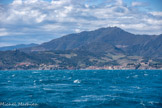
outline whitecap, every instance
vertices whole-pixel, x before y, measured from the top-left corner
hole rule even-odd
[[[71,77],[68,78],[69,80],[73,78]]]
[[[132,88],[138,89],[142,89],[138,86],[132,86]]]
[[[54,84],[57,86],[69,86],[71,84],[65,84],[59,83],[61,84]]]
[[[81,81],[77,79],[78,80],[74,80],[73,83],[81,83]]]
[[[80,96],[83,97],[93,98],[97,98],[99,96],[95,95],[86,95],[84,96]]]
[[[47,88],[43,88],[43,90],[50,91],[55,89]]]
[[[13,74],[12,77],[15,77],[15,74]]]
[[[112,91],[122,91],[124,90],[120,89],[114,88],[116,89],[112,89]]]
[[[108,95],[103,95],[106,97],[116,97],[118,96]]]
[[[84,100],[89,101],[105,101],[106,100],[105,96],[106,97],[105,95],[84,95],[86,96],[81,96],[80,100],[79,98],[79,102],[82,101],[86,101]]]
[[[144,74],[144,76],[148,76],[148,74]]]
[[[89,100],[87,99],[76,99],[78,100],[73,100],[73,102],[87,102]]]
[[[153,105],[155,103],[153,101],[149,101],[148,103]]]
[[[139,75],[134,75],[133,78],[137,78],[138,76]]]
[[[136,87],[136,89],[142,89],[140,87]]]
[[[39,73],[41,72],[33,71],[35,72],[31,72],[34,73]]]
[[[34,87],[36,84],[36,80],[32,81],[34,82]]]
[[[140,103],[142,106],[146,106],[145,105],[142,100]]]
[[[129,77],[130,76],[125,77],[128,79]]]

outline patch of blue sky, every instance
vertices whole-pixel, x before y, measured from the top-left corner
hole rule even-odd
[[[13,0],[0,0],[0,4],[9,4],[13,2]]]
[[[146,5],[140,8],[145,8],[145,10],[152,11],[162,11],[162,0],[123,0],[126,4],[131,5],[132,5],[133,2],[140,2],[145,4]]]
[[[123,0],[124,3],[128,5],[132,5],[132,2],[141,2],[147,4],[147,7],[143,6],[145,7],[140,7],[143,8],[147,8],[148,11],[162,11],[162,0]],[[106,1],[113,1],[111,0],[83,0],[83,2],[87,3],[89,5],[97,5],[102,3]],[[0,0],[0,4],[9,4],[13,2],[13,0]],[[43,0],[46,1],[50,2],[53,0]]]

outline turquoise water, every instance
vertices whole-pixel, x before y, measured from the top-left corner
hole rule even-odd
[[[158,108],[162,107],[162,70],[109,70],[74,70],[76,71],[70,70],[58,71],[52,70],[54,71],[0,71],[0,108],[14,108],[19,107],[24,108],[22,107],[29,108],[109,108],[107,107],[114,108]]]

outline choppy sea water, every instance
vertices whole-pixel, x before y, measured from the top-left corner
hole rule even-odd
[[[50,71],[0,71],[0,108],[12,108],[19,107],[24,108],[22,107],[29,108],[162,108],[162,70],[62,70],[58,71],[54,70]]]

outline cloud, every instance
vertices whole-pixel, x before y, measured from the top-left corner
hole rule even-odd
[[[146,6],[147,3],[141,2],[132,2],[132,6],[134,7],[139,6]]]
[[[150,12],[150,14],[152,14],[154,16],[158,16],[162,17],[162,12]]]
[[[40,39],[43,39],[43,41],[46,41],[57,37],[66,34],[88,30],[93,30],[101,27],[116,26],[120,27],[133,33],[140,34],[158,34],[162,33],[162,12],[153,12],[141,11],[138,7],[146,4],[142,2],[132,2],[131,6],[127,5],[121,0],[96,0],[96,2],[90,0],[84,1],[86,0],[53,0],[49,1],[41,0],[14,0],[13,2],[7,5],[0,5],[0,36],[8,38],[8,36],[13,37],[17,37],[16,39],[20,41],[25,43],[34,42],[42,42]],[[27,40],[22,41],[23,37]],[[32,37],[36,40],[31,40]],[[0,42],[2,42],[1,37]],[[22,39],[17,39],[21,37]]]
[[[123,1],[121,0],[116,0],[116,4],[119,5],[123,5]]]
[[[8,32],[0,32],[0,36],[7,36],[8,34]]]
[[[2,47],[7,46],[12,46],[16,44],[11,43],[5,43],[7,42],[2,43],[1,41],[0,46],[0,47],[4,46]]]
[[[0,36],[7,36],[9,34],[6,30],[5,28],[0,28]]]
[[[81,32],[81,30],[77,28],[78,29],[75,29],[76,34],[77,33]]]
[[[22,0],[14,0],[12,4],[13,5],[21,5],[22,4]]]

